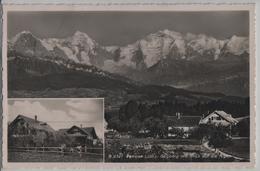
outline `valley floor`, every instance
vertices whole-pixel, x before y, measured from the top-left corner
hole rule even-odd
[[[233,162],[237,161],[235,158],[217,153],[209,149],[202,145],[200,141],[192,139],[183,140],[173,139],[164,139],[134,138],[129,139],[106,139],[105,161],[108,162]]]

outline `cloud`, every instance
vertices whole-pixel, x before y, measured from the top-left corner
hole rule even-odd
[[[17,100],[19,101],[13,101],[15,102],[11,105],[9,105],[9,107],[8,120],[11,121],[19,114],[24,115],[29,117],[34,118],[35,115],[37,115],[39,120],[47,121],[51,120],[54,121],[61,117],[56,117],[59,116],[65,116],[66,114],[64,111],[60,110],[49,110],[40,103],[40,102],[36,101],[32,101],[24,100],[26,101],[21,101]]]
[[[66,101],[66,105],[70,107],[70,108],[80,112],[83,112],[91,114],[103,113],[103,100],[101,99],[86,99],[85,98],[84,103],[80,100],[74,100]]]

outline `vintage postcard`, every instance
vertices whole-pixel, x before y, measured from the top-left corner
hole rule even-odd
[[[253,168],[255,163],[255,20],[254,4],[222,5],[176,5],[12,5],[5,5],[3,15],[3,107],[4,111],[3,164],[5,168],[29,167],[70,168],[198,168]]]

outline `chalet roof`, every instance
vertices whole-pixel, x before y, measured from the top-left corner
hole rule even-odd
[[[249,120],[250,119],[249,116],[242,116],[244,117],[234,118],[239,122],[246,120]]]
[[[82,130],[88,134],[92,134],[94,136],[92,137],[97,137],[96,134],[94,127],[85,127],[80,129],[82,129]]]
[[[237,123],[238,121],[234,118],[233,118],[231,114],[227,114],[226,112],[222,111],[215,111],[212,113],[214,113],[220,116],[226,120],[231,123]]]
[[[85,134],[91,136],[96,139],[97,137],[95,130],[95,128],[93,127],[83,127],[83,128],[73,125],[75,126],[70,127],[72,128],[64,129],[59,129],[59,132],[64,133],[69,133],[67,132],[73,128],[76,128],[80,130]]]
[[[30,125],[28,126],[37,130],[44,130],[48,132],[54,132],[55,130],[49,125],[45,122],[44,122],[37,120],[36,122],[36,120],[26,116],[22,115],[18,115],[13,121],[10,125],[12,128],[12,124],[13,126],[17,121],[22,120],[23,120]]]
[[[201,118],[200,116],[180,116],[179,120],[178,117],[174,116],[167,116],[167,120],[170,125],[177,127],[194,127],[199,125],[199,122]]]
[[[219,116],[228,122],[232,124],[234,124],[238,123],[238,120],[234,119],[236,118],[233,118],[231,114],[227,114],[227,113],[223,111],[219,111],[217,110],[209,114],[204,118],[202,120],[203,123],[203,120],[207,118],[211,115],[215,114]]]

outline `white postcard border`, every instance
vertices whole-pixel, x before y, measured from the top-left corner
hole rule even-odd
[[[3,112],[3,144],[2,148],[3,156],[3,167],[6,168],[89,168],[93,168],[97,169],[102,168],[172,168],[245,168],[253,168],[255,165],[255,157],[256,153],[255,142],[255,116],[256,118],[255,109],[255,100],[256,96],[255,91],[256,66],[255,51],[255,9],[254,4],[227,4],[218,4],[220,5],[212,4],[190,4],[184,5],[180,4],[168,5],[155,5],[150,4],[146,5],[109,5],[111,6],[103,5],[3,5],[3,40],[2,45],[3,49],[2,53],[3,61],[2,59],[3,71]],[[8,114],[7,105],[7,45],[7,12],[12,11],[84,11],[132,11],[130,12],[139,11],[235,11],[238,10],[245,10],[250,11],[250,83],[250,162],[209,162],[179,163],[175,162],[167,163],[163,162],[155,163],[87,163],[11,163],[7,161],[7,112]]]

